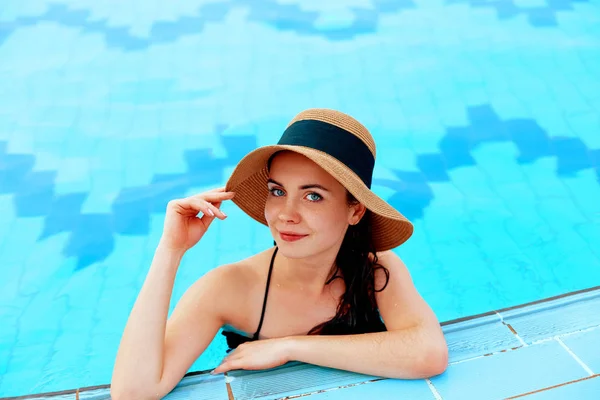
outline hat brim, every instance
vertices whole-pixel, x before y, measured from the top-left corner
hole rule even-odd
[[[408,219],[369,189],[357,175],[344,164],[326,153],[308,147],[285,145],[272,145],[259,148],[247,154],[236,166],[226,185],[226,190],[235,192],[235,196],[232,201],[252,218],[264,225],[268,225],[264,215],[265,204],[269,193],[267,185],[268,179],[267,161],[275,152],[286,150],[296,152],[310,159],[334,177],[361,203],[372,212],[372,239],[376,251],[384,251],[397,247],[409,239],[413,232],[413,225]]]

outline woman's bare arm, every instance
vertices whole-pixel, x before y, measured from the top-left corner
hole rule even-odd
[[[193,363],[207,347],[223,324],[221,303],[214,300],[215,296],[224,294],[215,292],[222,280],[222,271],[218,268],[209,272],[196,281],[183,295],[167,322],[168,308],[178,261],[180,257],[163,248],[158,247],[152,265],[131,313],[122,337],[113,372],[111,387],[112,400],[129,399],[160,399],[172,390],[180,381]]]
[[[167,211],[163,236],[155,254],[147,276],[126,324],[116,358],[111,385],[111,395],[114,400],[129,399],[159,399],[172,390],[211,341],[222,324],[220,302],[214,302],[222,269],[216,269],[206,274],[188,289],[176,307],[171,318],[167,321],[168,311],[176,274],[181,260],[186,251],[197,243],[204,234],[215,217],[226,218],[218,208],[223,200],[230,199],[232,194],[218,189],[199,195],[170,202]],[[200,211],[204,214],[202,218],[196,217]]]
[[[293,336],[263,340],[240,345],[213,373],[220,373],[235,369],[257,369],[272,368],[293,360],[372,375],[394,378],[409,379],[419,379],[429,377],[443,373],[447,367],[448,359],[448,350],[442,330],[435,315],[416,290],[408,271],[398,256],[391,252],[384,252],[380,258],[380,263],[388,268],[390,275],[390,280],[386,289],[376,293],[377,304],[386,325],[387,331],[381,332],[346,335],[323,335]],[[379,289],[385,281],[383,272],[377,269],[376,280]]]

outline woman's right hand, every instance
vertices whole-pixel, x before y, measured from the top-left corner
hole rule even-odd
[[[168,203],[164,225],[163,234],[160,241],[161,245],[172,250],[184,253],[198,242],[206,232],[215,217],[224,220],[227,216],[220,210],[220,206],[223,201],[232,199],[234,196],[234,192],[226,192],[224,188],[218,188],[199,194],[182,199],[172,200]],[[203,214],[202,217],[198,217],[199,212]]]

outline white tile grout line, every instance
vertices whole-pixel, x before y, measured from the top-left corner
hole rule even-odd
[[[288,399],[294,399],[302,397],[311,396],[317,394],[325,393],[337,390],[341,390],[357,386],[369,384],[380,381],[387,380],[389,378],[376,378],[376,379],[343,385],[330,388],[316,390],[316,391],[298,394],[289,395],[283,398]]]
[[[511,333],[513,333],[521,343],[524,346],[522,347],[527,347],[528,345],[515,331],[509,328],[511,331]],[[496,310],[495,312],[498,316],[503,324],[508,327],[508,324],[504,322],[503,316],[498,312]]]
[[[534,341],[530,344],[531,346],[541,344],[548,342],[553,341],[559,338],[563,338],[571,336],[571,335],[583,333],[595,330],[596,329],[600,329],[600,325],[577,331],[566,333],[565,334],[548,337]],[[450,362],[448,366],[459,364],[465,362],[471,361],[488,356],[491,356],[516,350],[517,350],[522,348],[526,346],[521,346],[514,349],[504,349],[493,352],[486,355],[481,355],[456,361]]]
[[[600,329],[600,325],[596,325],[596,326],[589,327],[584,329],[578,330],[571,332],[566,333],[556,336],[562,338],[564,337],[568,337],[577,334],[584,333],[595,330],[596,329]]]
[[[556,340],[558,338],[567,338],[574,335],[585,333],[596,330],[596,329],[600,329],[600,325],[595,325],[597,326],[594,326],[583,329],[557,335],[546,337],[533,341],[532,341],[531,345],[535,345],[540,344],[547,342]]]
[[[486,356],[480,355],[482,356],[477,356],[460,360],[452,362],[448,362],[450,363],[447,365],[451,366],[456,365],[461,363],[475,360],[480,358],[484,358]],[[492,353],[492,355],[496,354],[497,353]]]
[[[433,384],[430,379],[425,379],[425,380],[433,395],[435,399],[436,400],[443,400],[441,396]]]
[[[582,360],[565,345],[559,337],[556,337],[555,340],[573,357],[577,363],[579,363],[590,376],[594,375],[594,373]]]

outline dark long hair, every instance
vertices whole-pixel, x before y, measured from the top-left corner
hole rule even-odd
[[[345,291],[340,300],[335,315],[332,319],[314,327],[308,334],[336,335],[340,334],[363,333],[386,330],[380,317],[374,293],[384,290],[389,281],[389,271],[383,266],[378,264],[378,260],[371,236],[371,212],[368,208],[358,224],[349,226],[335,261],[335,270],[332,277],[325,284],[329,284],[336,279],[343,279],[345,284]],[[385,273],[385,281],[381,288],[375,288],[375,273],[379,268]],[[347,199],[349,205],[358,204],[357,200],[348,192]],[[368,256],[372,254],[372,259]]]

